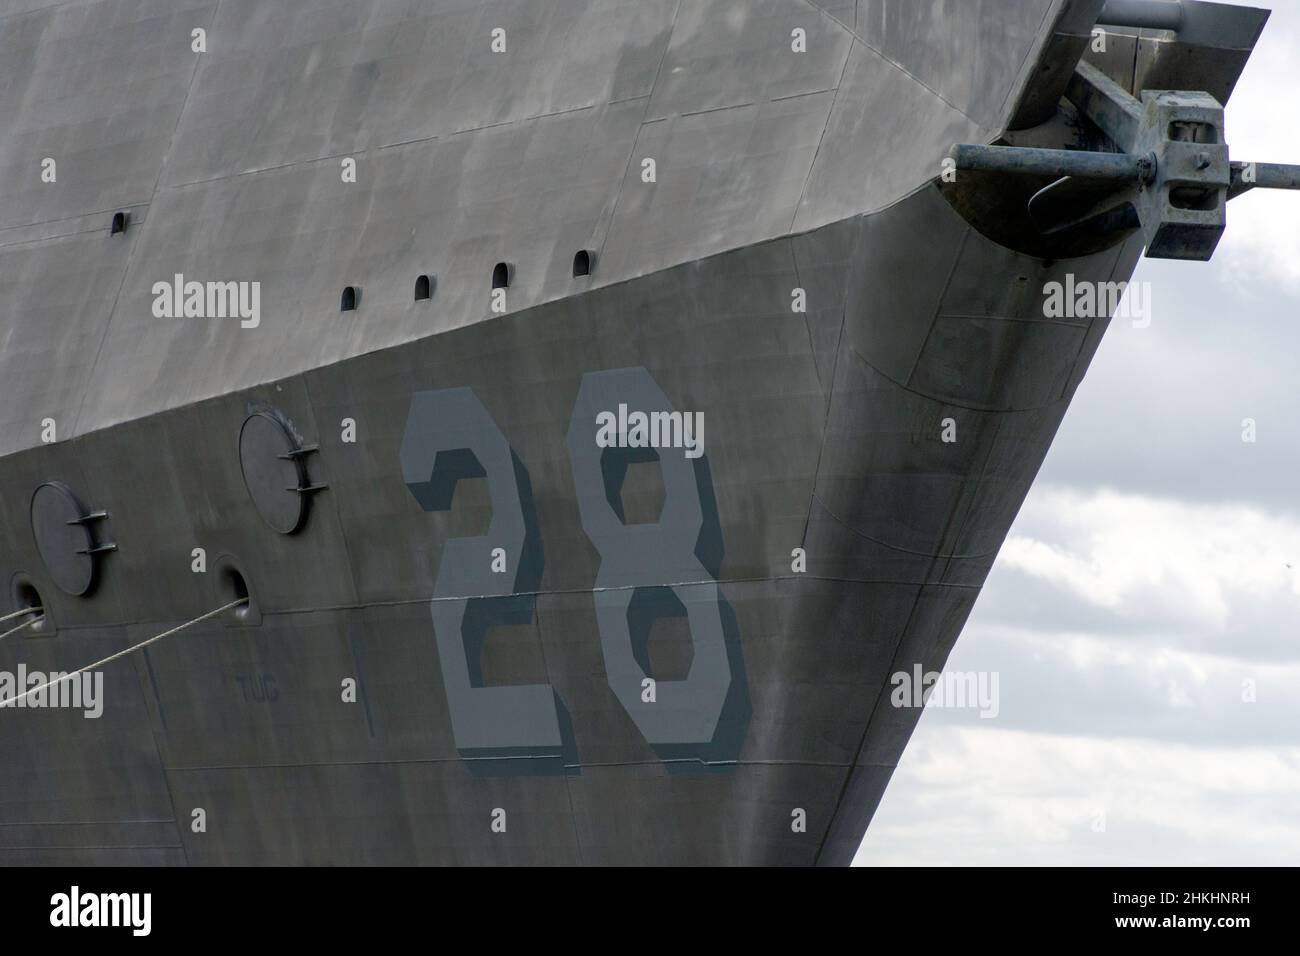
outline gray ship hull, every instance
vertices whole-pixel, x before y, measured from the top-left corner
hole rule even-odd
[[[0,102],[9,129],[0,164],[27,177],[0,215],[0,259],[11,309],[0,368],[8,401],[0,426],[0,560],[13,610],[40,604],[44,619],[0,642],[0,671],[73,671],[245,597],[248,603],[104,665],[101,717],[57,706],[0,708],[0,861],[22,864],[848,864],[921,712],[890,704],[891,674],[942,668],[1109,321],[1043,317],[1046,283],[1127,281],[1142,247],[1131,234],[1067,255],[1014,251],[970,224],[979,217],[935,183],[947,147],[1042,123],[1056,106],[1038,81],[1069,76],[1101,0],[941,3],[661,0],[526,4],[21,2],[0,10],[10,62]],[[173,279],[261,282],[261,322],[158,315],[155,286]],[[703,416],[703,448],[601,448],[599,418],[620,408]],[[44,156],[58,159],[58,182],[37,183]],[[509,39],[498,60],[487,44],[500,24]],[[427,298],[411,297],[420,274],[432,275]],[[797,30],[816,53],[799,60]],[[589,249],[589,275],[570,268]]]
[[[17,863],[845,863],[850,861],[920,712],[889,705],[891,673],[942,667],[1106,324],[1047,321],[1023,282],[992,292],[988,274],[1122,276],[1133,266],[1133,248],[1047,268],[981,240],[931,187],[893,209],[355,359],[7,459],[2,526],[15,570],[41,567],[28,530],[30,489],[52,476],[94,491],[114,544],[90,602],[51,598],[44,633],[0,644],[0,668],[71,669],[151,636],[225,600],[219,574],[192,571],[191,548],[235,559],[261,614],[257,627],[215,619],[105,667],[105,714],[93,721],[72,710],[11,710],[3,743],[6,857]],[[620,582],[599,583],[603,557],[584,529],[584,513],[612,512],[608,497],[581,493],[568,437],[584,378],[618,369],[611,395],[636,407],[643,374],[656,382],[675,408],[703,412],[707,428],[690,548],[664,589],[633,568],[633,581],[663,633],[662,660],[678,669],[694,623],[651,599],[720,602],[729,682],[712,736],[652,741],[620,698],[603,642],[638,638],[602,633],[596,607]],[[510,582],[535,602],[523,621],[489,629],[479,644],[481,687],[547,687],[568,724],[561,748],[523,736],[497,749],[459,746],[448,682],[430,611],[449,542],[484,531],[495,501],[453,497],[449,511],[425,511],[402,473],[415,396],[472,392],[506,441],[525,480],[487,474],[509,491],[529,485],[536,518],[537,583]],[[319,491],[298,534],[276,535],[248,499],[237,439],[249,413],[271,406],[318,448],[308,467]],[[628,520],[675,522],[665,476],[619,487]],[[900,265],[921,261],[947,281],[897,283]],[[805,316],[791,313],[790,289],[803,287],[814,305]],[[717,685],[661,707],[706,707]],[[487,572],[491,531],[472,540]],[[942,442],[943,420],[955,420],[959,441]],[[344,679],[357,680],[357,702],[343,701]],[[595,418],[583,418],[585,442],[595,448]],[[205,810],[206,832],[192,832],[193,809]],[[345,418],[355,419],[359,441],[344,442]],[[506,833],[491,827],[497,809],[506,811]],[[791,829],[795,811],[806,813],[806,832]],[[794,549],[806,550],[806,570],[795,571]]]

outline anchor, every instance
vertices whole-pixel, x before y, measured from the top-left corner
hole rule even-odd
[[[1054,178],[1053,182],[1028,199],[1029,216],[1045,238],[1079,231],[1107,233],[1141,229],[1149,258],[1210,261],[1227,226],[1227,202],[1255,188],[1300,190],[1300,165],[1232,162],[1225,134],[1224,106],[1206,91],[1144,90],[1137,99],[1093,64],[1080,61],[1066,90],[1066,99],[1103,134],[1110,151],[1070,150],[1008,146],[956,145],[948,155],[955,170]],[[1178,0],[1109,0],[1098,22],[1112,25],[1179,31],[1193,11]]]

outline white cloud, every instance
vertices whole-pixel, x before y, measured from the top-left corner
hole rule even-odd
[[[991,723],[962,712],[926,710],[866,836],[856,862],[866,864],[1097,865],[1286,863],[1300,857],[1300,697],[1300,655],[1276,654],[1271,661],[1249,659],[1252,649],[1233,639],[1198,643],[1193,634],[1221,632],[1249,606],[1264,605],[1269,639],[1294,645],[1294,622],[1300,619],[1300,524],[1250,505],[1193,503],[1142,495],[1041,485],[1033,489],[947,669],[1001,673],[1001,715]],[[1049,627],[1023,627],[1011,618],[1033,588],[1046,593],[1059,618]],[[1079,608],[1098,608],[1111,617],[1142,622],[1134,631],[1092,632]]]
[[[1146,738],[1209,746],[1234,745],[1300,747],[1300,658],[1262,660],[1236,656],[1237,642],[1228,642],[1207,653],[1169,645],[1167,636],[1129,633],[1093,634],[1073,630],[1045,631],[988,621],[998,615],[983,613],[963,636],[947,666],[951,672],[993,672],[1000,676],[997,727],[1113,740]],[[985,723],[969,711],[927,711],[922,732],[939,735],[946,726],[973,726]]]
[[[1057,585],[1092,604],[1120,613],[1161,611],[1171,620],[1222,629],[1228,624],[1233,601],[1282,596],[1292,601],[1300,619],[1300,524],[1246,505],[1195,504],[1103,490],[1087,493],[1061,488],[1040,488],[1027,501],[1018,525],[1034,531],[1010,534],[999,557],[1001,564]]]
[[[1296,52],[1300,47],[1300,5],[1294,0],[1279,1],[1228,107],[1226,126],[1232,157],[1239,161],[1300,163],[1300,126],[1291,121],[1297,112],[1292,99],[1296,74]],[[1300,292],[1300,193],[1257,191],[1233,201],[1228,210],[1229,228],[1214,264],[1220,282],[1247,296],[1262,294],[1257,283],[1271,279],[1292,292]],[[1255,0],[1233,0],[1239,5],[1256,6]]]
[[[1068,737],[984,728],[954,728],[913,741],[855,861],[859,865],[983,865],[1294,864],[1300,840],[1300,819],[1293,810],[1300,801],[1300,748],[1204,748],[1177,744]]]

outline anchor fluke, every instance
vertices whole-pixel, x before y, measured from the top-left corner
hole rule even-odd
[[[955,170],[1054,180],[1027,200],[1029,216],[1044,238],[1060,236],[1076,229],[1119,236],[1139,227],[1144,234],[1148,257],[1203,261],[1210,260],[1227,226],[1226,202],[1255,188],[1300,190],[1300,165],[1231,162],[1224,130],[1224,107],[1208,92],[1147,89],[1136,99],[1089,63],[1079,63],[1066,96],[1100,136],[1098,150],[1069,150],[1006,146],[957,145],[949,152]],[[1182,7],[1178,4],[1146,2],[1111,5],[1135,14],[1122,22],[1131,24],[1142,7]]]

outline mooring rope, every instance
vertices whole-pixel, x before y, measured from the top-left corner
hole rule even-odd
[[[87,671],[94,670],[203,621],[219,615],[249,601],[248,596],[236,600],[109,656],[37,687],[30,689],[19,695],[0,701],[0,707],[13,705],[30,695],[44,690],[75,677]]]
[[[35,616],[0,634],[0,641],[15,633],[34,624],[43,619],[43,615],[37,612]],[[39,612],[44,609],[38,608],[32,608],[28,611]]]
[[[0,617],[0,623],[4,623],[8,621],[26,614],[43,612],[43,607],[36,606],[34,607],[25,607]]]

